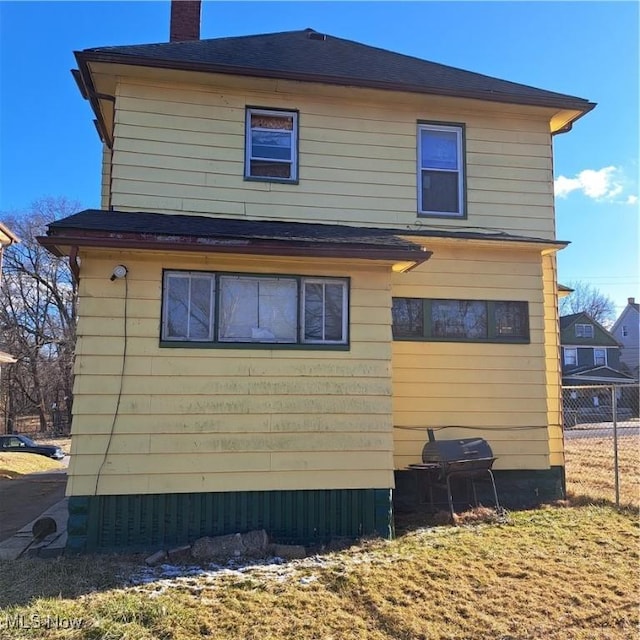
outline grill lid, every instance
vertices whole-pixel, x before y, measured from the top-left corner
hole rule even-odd
[[[425,444],[422,452],[422,459],[424,463],[445,463],[457,461],[478,460],[482,459],[493,458],[492,450],[487,441],[481,438],[468,438],[470,439],[446,440],[428,442]]]
[[[482,438],[473,438],[444,440],[436,441],[433,429],[427,429],[428,437],[428,442],[423,446],[422,457],[423,463],[428,464],[436,463],[442,465],[446,465],[452,462],[482,460],[488,462],[489,468],[493,461],[493,454],[491,448],[486,440]]]

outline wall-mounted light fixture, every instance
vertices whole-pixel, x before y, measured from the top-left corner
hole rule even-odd
[[[112,281],[126,277],[128,270],[126,266],[122,265],[117,265],[113,270],[110,280]]]

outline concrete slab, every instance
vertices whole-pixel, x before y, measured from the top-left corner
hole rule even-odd
[[[61,500],[45,511],[37,518],[23,527],[12,537],[0,543],[0,560],[13,560],[23,555],[43,557],[55,557],[63,554],[66,545],[67,537],[68,499]],[[35,522],[44,517],[49,517],[54,519],[56,523],[56,532],[39,541],[35,541],[32,534],[32,529]]]

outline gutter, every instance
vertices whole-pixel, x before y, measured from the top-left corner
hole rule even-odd
[[[412,268],[427,261],[433,253],[417,245],[413,248],[378,247],[351,243],[321,243],[311,241],[257,240],[234,238],[169,237],[161,235],[116,233],[76,234],[66,234],[49,236],[37,236],[37,241],[54,255],[62,258],[65,254],[60,247],[70,246],[71,263],[77,260],[78,247],[85,247],[166,251],[178,251],[297,257],[314,257],[327,259],[338,258],[388,261],[406,263],[406,268]]]
[[[20,239],[4,225],[0,222],[0,233],[8,238],[8,243],[4,244],[0,242],[0,278],[2,273],[3,253],[5,247],[9,247],[20,242]]]
[[[5,246],[10,246],[20,242],[20,239],[4,225],[0,222],[0,233],[4,234],[9,240],[8,244],[3,245]]]
[[[113,148],[113,140],[109,135],[109,129],[105,123],[99,101],[102,100],[109,100],[115,104],[115,97],[97,92],[93,83],[88,65],[76,54],[79,66],[79,69],[72,69],[71,72],[74,79],[83,98],[89,101],[92,109],[96,116],[94,123],[100,139],[105,144],[111,149]]]

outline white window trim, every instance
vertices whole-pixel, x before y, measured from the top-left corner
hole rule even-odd
[[[608,349],[605,347],[594,347],[593,350],[593,360],[594,366],[604,366],[608,366]],[[604,363],[600,365],[596,364],[596,351],[602,351],[604,354]]]
[[[417,148],[417,180],[418,202],[418,215],[457,218],[466,218],[465,205],[466,207],[465,198],[466,181],[465,174],[465,160],[463,156],[463,143],[464,127],[461,125],[454,125],[418,123]],[[457,173],[459,177],[458,184],[458,196],[459,210],[456,212],[446,212],[425,210],[423,207],[422,170],[429,169],[452,173]],[[456,133],[456,145],[458,165],[458,170],[439,169],[434,167],[422,167],[422,132],[427,130],[436,131],[447,131]]]
[[[304,344],[328,344],[343,345],[347,344],[348,340],[348,285],[347,281],[339,279],[323,278],[307,278],[302,278],[302,283],[300,301],[301,306],[300,315],[300,341]],[[305,337],[306,331],[305,318],[306,284],[327,284],[340,285],[342,289],[342,337],[340,340],[316,339],[310,339]],[[325,306],[323,303],[323,320],[324,320]],[[323,333],[324,331],[324,322],[323,323]]]
[[[298,112],[290,110],[264,109],[247,107],[245,118],[245,164],[244,177],[253,180],[259,180],[273,182],[287,182],[285,183],[297,182],[298,178]],[[251,160],[273,161],[271,159],[258,157],[252,154],[251,115],[261,115],[277,117],[292,117],[292,130],[274,129],[268,129],[271,131],[284,131],[291,134],[291,150],[290,160],[286,161],[279,161],[282,163],[289,163],[291,167],[290,178],[282,178],[270,176],[255,176],[251,174]]]
[[[578,366],[578,352],[577,348],[565,347],[563,349],[563,361],[565,366]],[[567,354],[571,351],[574,355],[574,362],[568,362]]]
[[[589,339],[593,338],[595,336],[595,332],[594,325],[586,323],[577,323],[575,326],[575,336],[580,338]],[[585,335],[585,330],[588,329],[588,333],[591,335]]]

